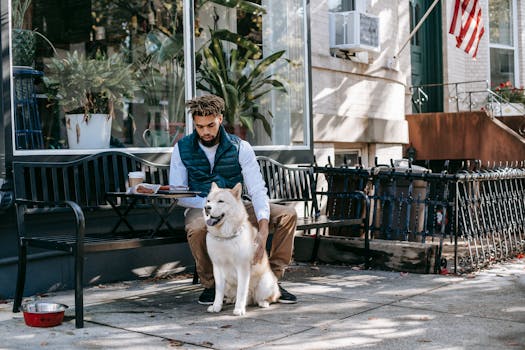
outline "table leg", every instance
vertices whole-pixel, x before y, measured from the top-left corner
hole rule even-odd
[[[126,200],[127,206],[125,206],[125,208],[124,212],[121,212],[120,208],[121,207],[117,205],[117,198],[107,197],[106,199],[113,209],[117,214],[119,216],[119,220],[118,221],[110,232],[115,233],[119,226],[123,223],[129,228],[129,230],[133,232],[134,230],[130,223],[128,222],[127,217],[130,211],[134,208],[137,201],[137,199],[136,198],[132,198],[130,202]]]
[[[177,200],[172,200],[169,206],[165,209],[158,206],[155,201],[152,202],[152,206],[155,211],[158,215],[161,221],[160,222],[154,230],[153,233],[157,233],[161,229],[162,225],[166,225],[166,227],[172,231],[174,231],[175,230],[168,220],[171,213],[175,207],[177,202]]]

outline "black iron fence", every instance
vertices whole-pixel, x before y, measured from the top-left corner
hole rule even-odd
[[[510,258],[525,250],[525,164],[516,164],[512,166],[500,166],[464,168],[452,174],[448,172],[446,162],[442,172],[433,172],[423,167],[413,165],[406,161],[388,166],[377,166],[372,168],[323,166],[315,168],[318,185],[319,194],[343,192],[355,190],[362,190],[369,196],[371,203],[369,238],[396,241],[418,242],[435,246],[436,252],[432,270],[436,273],[447,267],[457,273],[467,272],[487,265],[493,262]],[[345,205],[341,202],[335,202],[326,196],[320,202],[328,207],[328,212],[344,210],[336,207]],[[327,235],[348,236],[364,235],[362,232],[354,232],[350,229],[339,228],[335,231],[326,232]]]

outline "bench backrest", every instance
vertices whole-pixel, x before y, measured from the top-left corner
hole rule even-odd
[[[58,201],[69,200],[74,201],[82,207],[97,207],[107,205],[104,196],[106,192],[121,191],[126,191],[128,173],[132,171],[143,171],[146,176],[145,183],[168,184],[169,180],[169,164],[157,164],[128,153],[119,151],[107,151],[67,162],[23,161],[17,161],[13,162],[15,198],[42,201]]]
[[[285,165],[265,156],[257,156],[257,160],[259,164],[262,175],[267,187],[270,201],[275,202],[303,202],[305,206],[305,216],[317,215],[318,211],[316,195],[316,187],[313,170],[312,166],[291,166]]]

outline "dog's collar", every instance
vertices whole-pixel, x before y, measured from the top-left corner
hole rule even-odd
[[[238,229],[233,235],[225,237],[226,236],[219,236],[211,234],[209,235],[214,239],[220,241],[224,241],[231,240],[239,236],[241,229]]]

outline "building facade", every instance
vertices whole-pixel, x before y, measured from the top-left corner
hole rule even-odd
[[[390,159],[402,159],[404,146],[408,143],[408,128],[405,118],[405,111],[410,72],[410,47],[400,50],[409,35],[409,1],[320,1],[311,6],[312,50],[312,90],[314,149],[319,164],[327,163],[329,156],[333,164],[340,165],[346,155],[348,164],[355,164],[360,156],[364,166],[373,165],[377,156],[379,163],[389,163]],[[344,25],[343,21],[337,21],[336,15],[354,12],[365,13],[378,19],[377,26],[367,27],[365,22],[361,21],[357,29],[363,32],[372,31],[377,39],[377,45],[371,49],[365,45],[357,44],[348,37],[349,45],[337,45],[334,41],[333,27]],[[346,22],[347,27],[359,24]]]
[[[104,0],[33,1],[1,1],[2,103],[0,165],[0,296],[12,297],[16,267],[16,230],[14,218],[11,165],[14,160],[46,159],[52,161],[65,161],[112,148],[119,148],[162,163],[168,161],[174,142],[192,130],[191,118],[184,109],[184,101],[199,94],[221,92],[216,86],[228,85],[228,94],[238,97],[227,101],[238,113],[227,116],[233,131],[248,139],[259,154],[268,154],[287,162],[304,163],[315,159],[320,166],[327,163],[371,166],[406,157],[411,138],[406,115],[419,112],[455,112],[488,107],[487,89],[508,81],[519,88],[525,81],[525,2],[520,0],[480,0],[485,28],[476,60],[456,47],[455,38],[447,32],[455,1],[411,0],[380,1],[376,0],[256,0],[252,1],[192,0],[112,2]],[[64,95],[57,95],[49,81],[53,59],[74,59],[75,54],[90,59],[118,55],[136,78],[133,95],[124,98],[120,109],[114,111],[108,143],[102,146],[75,147],[80,131],[66,114]],[[52,286],[67,287],[71,272],[64,270],[60,276],[42,276],[28,285],[28,292],[46,290]],[[25,51],[21,47],[23,28],[36,32],[36,55],[27,62],[18,62]],[[144,252],[143,265],[170,264],[174,252],[167,249],[161,255]],[[17,96],[19,83],[30,83],[35,93],[27,113],[24,97]],[[47,258],[35,255],[33,260],[51,270],[58,257]],[[128,258],[124,255],[118,276],[129,277]],[[36,119],[40,126],[24,127],[19,121]],[[96,262],[102,267],[107,259],[118,261],[107,255]],[[34,132],[40,136],[36,141],[27,137]],[[25,10],[13,5],[28,4]],[[459,138],[463,130],[460,126],[456,128]]]

